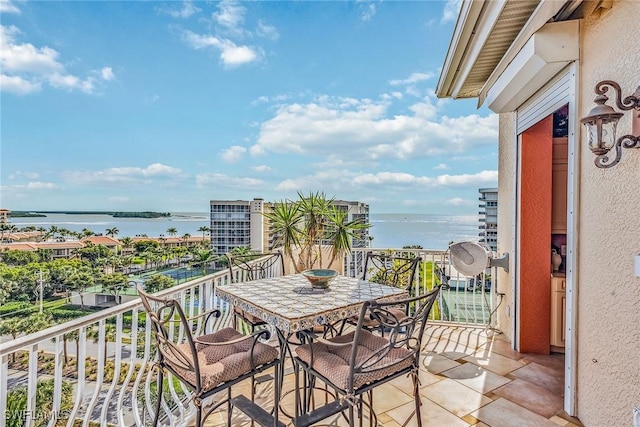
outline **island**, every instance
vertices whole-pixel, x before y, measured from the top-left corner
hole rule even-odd
[[[46,217],[46,214],[95,215],[109,215],[118,218],[144,218],[146,219],[163,218],[171,217],[171,213],[154,212],[150,211],[134,212],[123,212],[101,211],[11,211],[8,217]]]

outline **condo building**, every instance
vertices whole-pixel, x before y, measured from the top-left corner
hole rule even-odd
[[[210,200],[210,207],[211,247],[218,254],[224,254],[237,247],[244,247],[256,252],[270,252],[276,249],[277,237],[272,231],[268,220],[263,214],[270,211],[274,207],[274,202],[266,202],[261,198],[255,198],[251,201],[243,200]],[[348,221],[360,219],[365,223],[369,224],[369,205],[359,202],[334,200],[333,205],[348,212]],[[369,234],[366,228],[358,236],[353,238],[352,247],[357,248],[367,247]]]
[[[481,210],[479,213],[480,217],[479,234],[481,243],[484,243],[490,247],[493,252],[497,252],[497,223],[498,201],[498,188],[480,188],[479,191],[480,195],[479,199],[480,203],[479,206]]]

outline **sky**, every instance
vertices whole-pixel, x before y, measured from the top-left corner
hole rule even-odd
[[[459,0],[439,1],[113,1],[36,2],[0,0],[0,208],[15,210],[85,210],[207,212],[210,200],[297,199],[299,193],[324,192],[328,197],[369,203],[371,213],[478,214],[478,188],[497,186],[497,115],[477,106],[477,100],[437,99],[435,90],[455,22]]]

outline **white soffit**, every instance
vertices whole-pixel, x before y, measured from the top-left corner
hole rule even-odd
[[[535,33],[534,33],[487,92],[488,107],[494,112],[501,113],[514,111],[540,88],[572,61],[579,59],[579,20],[573,20],[546,24]]]

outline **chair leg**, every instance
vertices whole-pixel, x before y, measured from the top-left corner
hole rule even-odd
[[[157,426],[159,421],[160,412],[163,395],[163,367],[158,365],[157,366],[158,371],[157,376],[157,394],[158,392],[157,400],[154,417],[153,426]]]
[[[232,416],[233,406],[231,403],[231,387],[227,388],[227,425],[231,427]]]
[[[422,427],[421,410],[420,408],[422,404],[419,389],[419,383],[418,372],[412,375],[414,390],[413,389],[416,409],[415,411],[417,420],[418,427]]]

